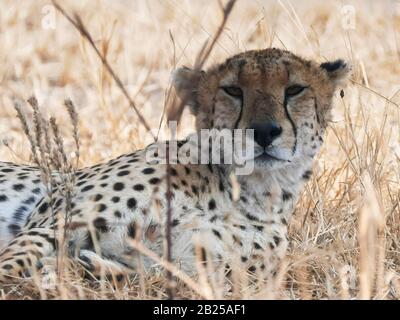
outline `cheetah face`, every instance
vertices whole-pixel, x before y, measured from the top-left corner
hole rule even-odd
[[[322,135],[330,116],[331,100],[336,88],[346,79],[350,69],[342,60],[324,63],[320,65],[312,61],[305,60],[289,52],[276,49],[268,49],[257,51],[248,51],[229,58],[225,62],[206,71],[196,71],[186,68],[178,69],[174,75],[174,82],[177,93],[190,107],[196,118],[197,129],[254,129],[254,153],[252,157],[257,168],[282,167],[295,160],[305,156],[314,157],[322,141]]]

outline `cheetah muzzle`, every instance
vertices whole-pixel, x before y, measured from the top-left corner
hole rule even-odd
[[[236,176],[241,191],[237,200],[233,194],[232,175],[234,164],[170,164],[172,214],[171,235],[173,261],[185,272],[195,274],[198,259],[212,263],[217,271],[226,266],[245,268],[252,272],[262,274],[265,279],[274,274],[287,248],[287,226],[304,183],[310,178],[313,160],[322,143],[336,89],[344,83],[350,71],[349,66],[341,60],[319,64],[278,49],[243,52],[204,72],[183,68],[176,70],[173,79],[177,95],[184,99],[196,118],[196,129],[215,129],[219,130],[252,129],[254,133],[254,170],[249,174]],[[158,161],[148,163],[145,157],[147,148],[117,158],[106,163],[78,170],[69,215],[67,238],[64,242],[71,259],[75,259],[93,273],[105,267],[108,271],[135,270],[140,258],[145,269],[152,270],[158,266],[145,255],[133,254],[132,238],[139,242],[162,257],[167,205],[166,165]],[[61,184],[55,188],[50,201],[37,168],[9,163],[0,163],[0,245],[4,246],[0,259],[0,282],[22,276],[45,259],[56,255],[57,233],[67,225],[64,214],[66,207]]]

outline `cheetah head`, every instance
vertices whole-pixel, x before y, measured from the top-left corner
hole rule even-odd
[[[233,56],[221,64],[213,67],[206,71],[197,71],[186,68],[181,68],[175,71],[173,79],[176,92],[190,107],[192,112],[196,117],[196,129],[254,129],[254,162],[257,168],[281,167],[305,156],[312,157],[316,154],[322,141],[322,135],[330,118],[330,114],[332,98],[337,88],[344,83],[350,72],[350,66],[341,60],[319,64],[315,62],[303,59],[289,52],[278,49],[267,49],[256,51],[249,51]]]

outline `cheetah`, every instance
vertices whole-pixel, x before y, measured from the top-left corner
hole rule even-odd
[[[147,270],[155,269],[158,264],[145,255],[137,254],[131,240],[136,240],[160,256],[164,254],[164,240],[168,206],[172,207],[170,224],[172,261],[187,273],[195,274],[199,252],[200,259],[218,265],[234,265],[234,261],[239,261],[251,272],[260,272],[267,276],[276,274],[279,263],[284,256],[288,245],[287,230],[299,194],[312,173],[313,160],[321,145],[330,115],[334,95],[338,88],[344,85],[352,68],[342,60],[319,63],[302,58],[290,52],[274,48],[242,52],[203,72],[185,67],[177,69],[173,75],[173,83],[177,94],[190,108],[195,117],[197,131],[204,129],[253,129],[254,149],[259,150],[251,160],[255,166],[250,174],[236,176],[232,181],[232,172],[237,164],[206,164],[178,163],[167,165],[158,161],[147,161],[148,148],[123,155],[106,163],[78,170],[74,174],[76,179],[69,210],[70,214],[68,222],[63,215],[53,214],[66,211],[66,201],[61,186],[54,188],[50,197],[40,178],[40,171],[35,167],[4,163],[0,163],[0,236],[4,247],[0,255],[0,282],[4,283],[15,277],[22,277],[38,266],[43,259],[55,256],[58,247],[57,234],[67,226],[68,232],[64,243],[67,254],[92,272],[104,266],[111,269],[136,271],[139,255],[142,267]],[[185,145],[184,141],[177,144],[179,149]]]

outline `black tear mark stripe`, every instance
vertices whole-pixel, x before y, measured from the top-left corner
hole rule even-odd
[[[320,124],[321,124],[319,117],[318,110],[317,100],[318,99],[314,98],[314,105],[316,117],[316,119],[319,125]]]
[[[297,129],[293,120],[290,115],[288,111],[287,104],[287,98],[285,95],[284,102],[284,108],[286,117],[287,117],[291,124],[293,132],[295,138],[295,142],[293,148],[292,153],[295,154],[297,146]]]
[[[240,121],[241,121],[243,110],[243,98],[241,98],[240,101],[240,109],[239,116],[235,123],[234,129],[237,129]]]
[[[242,117],[243,111],[243,93],[240,99],[240,109],[238,118],[235,123],[234,129],[237,129]],[[242,60],[240,60],[239,63],[238,79],[240,80],[242,76],[243,67],[246,65],[247,61],[244,59]]]
[[[212,107],[212,111],[211,124],[211,128],[215,127],[214,126],[215,112],[215,97],[213,103]]]

